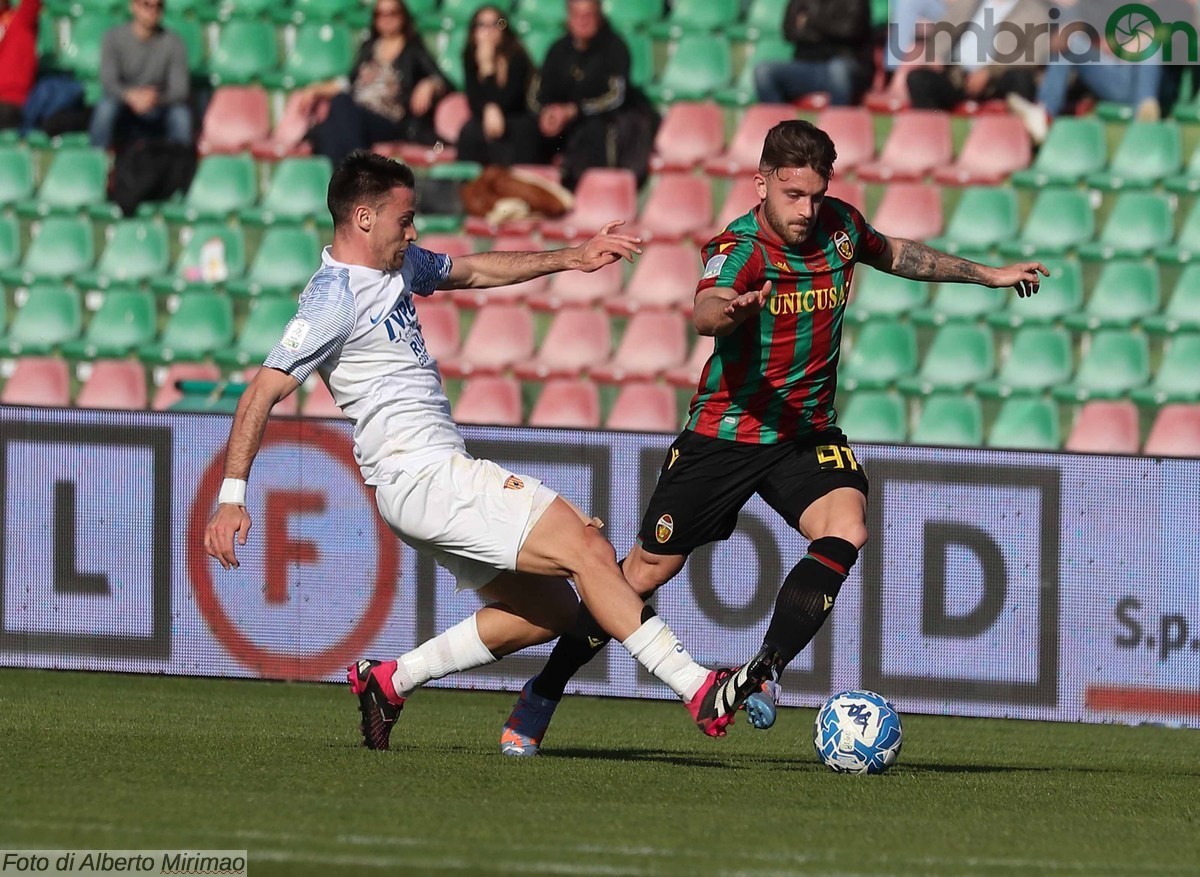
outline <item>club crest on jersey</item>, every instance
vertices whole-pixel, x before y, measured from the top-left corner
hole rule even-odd
[[[850,261],[854,255],[854,246],[848,234],[843,230],[837,230],[833,236],[833,241],[837,251],[842,258],[846,261]]]
[[[511,474],[505,481],[503,485],[503,489],[516,490],[521,490],[525,487],[523,480]]]
[[[705,266],[702,279],[709,279],[717,277],[720,273],[728,257],[725,255],[714,255],[708,261]]]
[[[658,520],[656,524],[655,533],[656,540],[661,544],[665,544],[671,537],[673,533],[674,525],[672,517],[668,514],[664,514]]]
[[[310,330],[310,324],[302,319],[294,318],[289,325],[281,341],[282,346],[293,351],[299,350]]]

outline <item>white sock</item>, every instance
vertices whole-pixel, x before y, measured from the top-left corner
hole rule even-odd
[[[475,615],[473,615],[397,659],[397,668],[392,678],[397,694],[404,697],[430,680],[493,663],[497,659],[484,644],[479,636]]]
[[[666,684],[685,702],[690,701],[703,684],[709,673],[707,669],[693,661],[690,655],[663,621],[657,615],[646,621],[621,644],[648,670]]]

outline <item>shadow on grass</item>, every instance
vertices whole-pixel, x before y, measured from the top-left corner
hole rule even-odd
[[[655,762],[679,766],[730,769],[743,769],[747,766],[738,762],[743,760],[735,756],[722,758],[710,756],[676,753],[650,749],[629,749],[568,747],[545,750],[539,757],[549,759],[585,759],[609,761]]]

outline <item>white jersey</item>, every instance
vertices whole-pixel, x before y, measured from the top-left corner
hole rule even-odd
[[[429,296],[451,271],[451,258],[409,245],[400,271],[388,272],[334,261],[327,247],[322,255],[322,267],[313,277],[299,299],[298,311],[263,364],[304,382],[318,367],[339,407],[354,423],[354,451],[363,476],[370,485],[390,484],[403,472],[411,473],[465,450],[463,440],[453,421],[435,359],[426,350],[412,295]]]

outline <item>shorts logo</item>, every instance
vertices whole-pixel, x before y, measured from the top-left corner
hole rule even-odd
[[[850,261],[854,255],[854,246],[848,234],[843,230],[839,230],[833,234],[833,241],[840,256],[846,261]]]
[[[664,514],[658,520],[656,524],[655,533],[656,540],[661,544],[665,544],[671,537],[674,527],[673,518],[668,514]]]
[[[681,452],[677,449],[673,448],[670,451],[670,456],[669,461],[667,465],[667,470],[671,469],[679,457]]]
[[[293,351],[299,350],[311,328],[309,324],[304,320],[296,318],[291,321],[281,341],[282,346]]]
[[[524,488],[524,482],[516,476],[510,475],[505,481],[503,485],[503,489],[516,490],[520,490]]]
[[[715,255],[710,258],[706,264],[703,272],[702,279],[709,279],[718,277],[728,257],[724,255]]]

